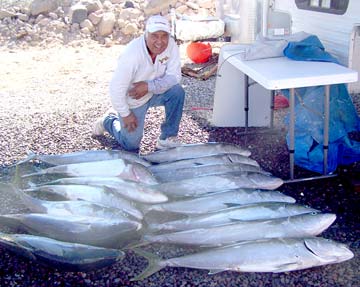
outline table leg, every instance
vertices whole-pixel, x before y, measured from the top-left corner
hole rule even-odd
[[[274,126],[274,113],[275,105],[274,107],[275,101],[275,91],[273,90],[271,90],[271,113],[270,126],[271,130]]]
[[[294,179],[294,157],[295,137],[294,139],[295,132],[294,134],[295,128],[295,89],[291,87],[290,92],[290,99],[289,103],[290,111],[290,120],[289,133],[290,141],[289,145],[290,161],[290,180]]]
[[[244,102],[245,120],[245,130],[247,133],[248,127],[248,120],[249,102],[249,78],[245,73],[244,78]]]
[[[326,84],[325,88],[324,107],[324,127],[323,152],[324,156],[323,169],[323,174],[325,175],[327,174],[328,164],[328,153],[329,133],[329,124],[330,104],[330,86]]]

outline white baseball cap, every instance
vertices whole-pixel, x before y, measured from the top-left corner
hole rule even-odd
[[[149,17],[146,23],[146,31],[152,33],[159,31],[164,31],[168,33],[170,33],[170,26],[168,20],[164,17],[160,15],[157,15]]]

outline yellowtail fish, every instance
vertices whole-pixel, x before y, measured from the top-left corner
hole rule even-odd
[[[212,274],[225,271],[248,272],[286,272],[305,269],[318,266],[343,262],[354,257],[354,255],[345,244],[340,243],[319,237],[312,237],[308,238],[278,238],[254,241],[246,241],[232,245],[218,248],[212,248],[205,251],[179,257],[164,259],[160,259],[155,255],[139,249],[133,249],[137,254],[146,258],[149,263],[148,267],[140,274],[133,278],[132,281],[141,280],[166,267],[183,267],[210,270],[209,274]]]

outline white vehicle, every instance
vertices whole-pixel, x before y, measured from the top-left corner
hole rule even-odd
[[[253,43],[259,35],[272,39],[282,39],[289,35],[301,32],[316,35],[330,54],[337,58],[340,64],[360,73],[360,1],[350,0],[224,0],[218,0],[216,4],[218,17],[225,21],[225,35],[230,35],[232,43],[226,45],[221,49],[218,66],[218,74],[215,90],[212,125],[226,127],[235,126],[247,126],[244,115],[245,105],[245,94],[244,74],[228,62],[232,54],[237,55],[245,46]],[[248,116],[248,126],[271,126],[271,92],[260,85],[253,85],[250,81],[248,106],[251,111]],[[360,93],[360,79],[355,82],[348,83],[348,92],[353,93]]]
[[[360,70],[360,1],[352,0],[277,0],[273,1],[261,1],[268,7],[268,11],[282,11],[288,13],[291,18],[291,33],[302,31],[318,36],[327,51],[333,55],[344,65],[359,72]],[[360,81],[348,85],[350,93],[360,93]]]

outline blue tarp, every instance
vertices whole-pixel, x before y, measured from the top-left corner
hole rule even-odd
[[[295,164],[309,170],[321,173],[323,172],[323,132],[324,96],[325,92],[323,86],[303,88],[296,90],[295,105],[295,112],[296,116],[295,125]],[[328,172],[331,173],[335,171],[338,165],[346,165],[360,160],[360,142],[351,140],[348,135],[350,131],[360,131],[360,120],[346,87],[343,83],[336,85],[332,85],[330,89],[330,108],[329,133]],[[318,38],[312,35],[302,41],[296,42],[290,42],[284,50],[284,55],[289,58],[294,60],[309,61],[325,61],[337,63],[337,60],[326,51]],[[286,138],[289,147],[289,133]],[[287,89],[284,94],[289,96],[289,92]]]

